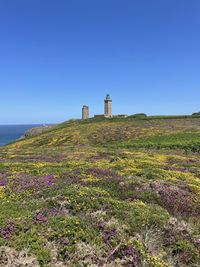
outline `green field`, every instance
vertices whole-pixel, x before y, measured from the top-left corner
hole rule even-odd
[[[129,117],[125,119],[104,119],[98,120],[90,119],[85,121],[73,120],[61,124],[42,134],[13,143],[0,149],[0,266],[5,266],[10,260],[13,266],[40,266],[44,267],[81,266],[91,266],[118,267],[122,266],[151,267],[200,267],[200,118],[196,116],[173,117],[153,117],[141,118]]]

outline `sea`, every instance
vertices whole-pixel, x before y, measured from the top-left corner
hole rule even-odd
[[[18,139],[29,129],[35,127],[42,126],[38,124],[31,125],[31,124],[29,125],[0,125],[0,146],[3,146]]]

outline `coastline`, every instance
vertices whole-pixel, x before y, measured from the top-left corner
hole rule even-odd
[[[0,147],[3,146],[4,146],[21,138],[25,133],[27,131],[32,128],[39,127],[43,125],[37,124],[28,124],[26,125],[0,125]]]

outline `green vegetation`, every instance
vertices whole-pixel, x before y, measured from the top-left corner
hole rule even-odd
[[[130,115],[129,118],[139,118],[137,119],[147,118],[147,115],[144,113],[136,113],[138,114]]]
[[[144,117],[138,116],[122,118],[104,119],[72,120],[56,126],[48,131],[33,137],[18,141],[0,149],[0,265],[6,266],[8,259],[12,259],[13,266],[39,266],[46,267],[69,266],[99,266],[110,267],[114,266],[161,267],[174,266],[189,267],[200,266],[199,250],[200,246],[200,136],[200,118],[195,116],[181,117]]]
[[[183,132],[175,134],[160,135],[156,136],[133,141],[127,142],[121,144],[117,144],[118,147],[135,148],[143,148],[147,149],[151,148],[160,149],[182,149],[186,151],[199,152],[200,152],[200,132],[188,132],[182,133]]]
[[[192,116],[200,116],[200,112],[195,112],[197,113],[193,113]]]

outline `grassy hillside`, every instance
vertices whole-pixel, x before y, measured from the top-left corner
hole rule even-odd
[[[157,118],[153,117],[142,119],[133,118],[78,121],[70,121],[59,125],[45,133],[23,140],[14,143],[0,149],[0,266],[6,266],[8,260],[12,262],[11,266],[47,266],[55,267],[66,266],[141,266],[146,267],[187,266],[196,267],[200,265],[200,117],[187,117]]]

